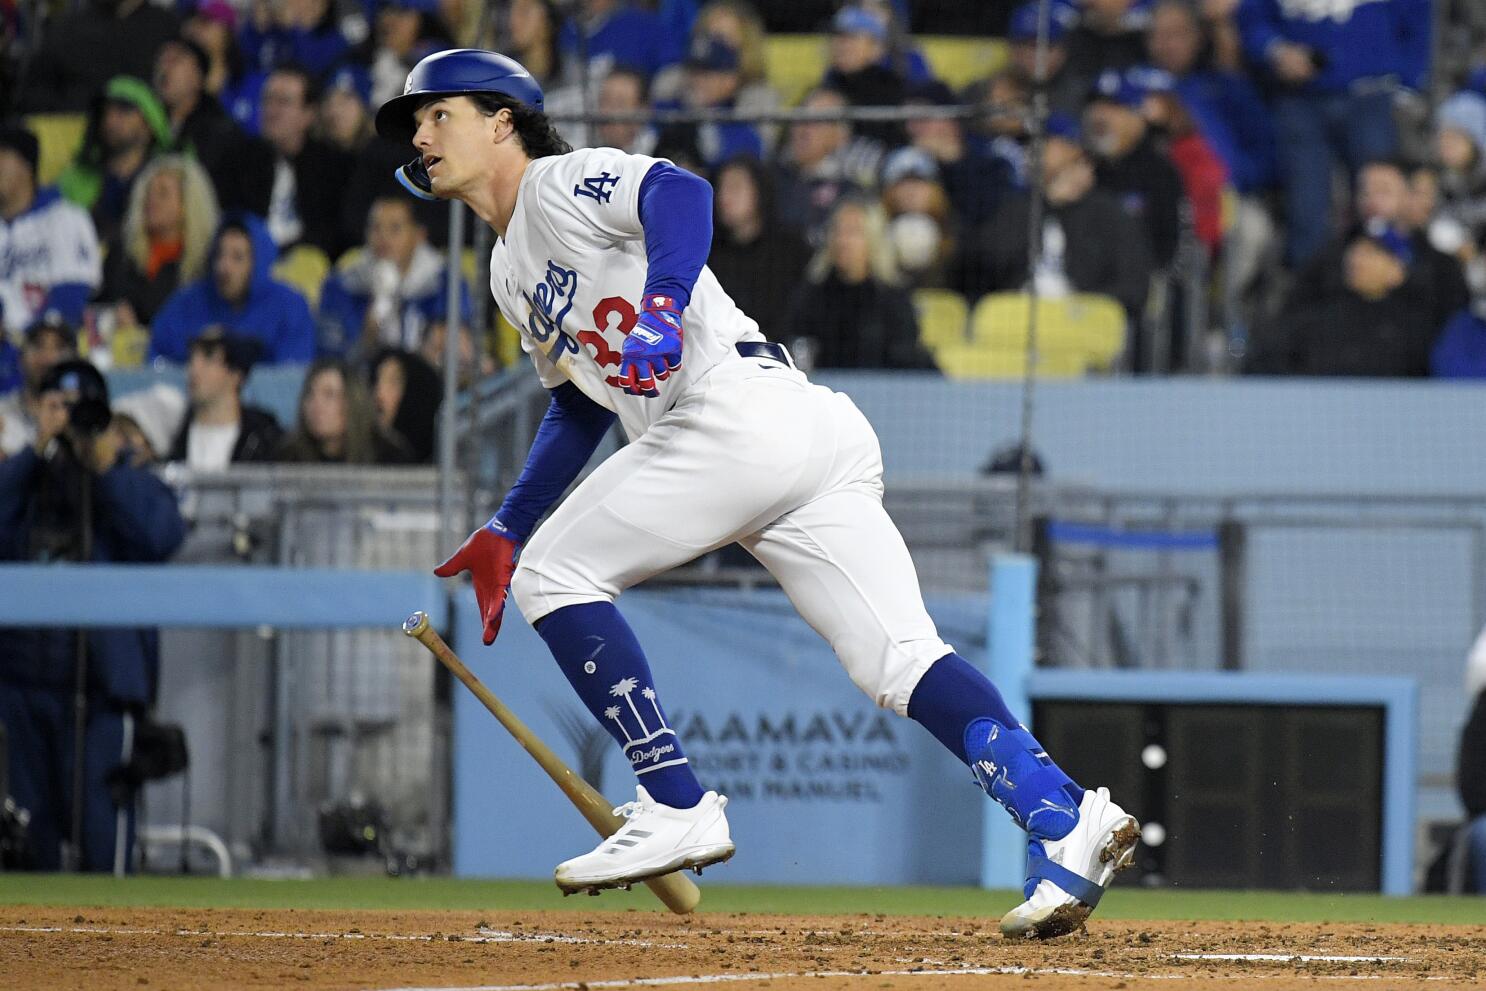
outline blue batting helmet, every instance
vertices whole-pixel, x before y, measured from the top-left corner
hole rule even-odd
[[[454,49],[429,55],[417,63],[408,75],[403,94],[384,103],[377,113],[375,123],[378,134],[391,140],[411,141],[415,130],[413,111],[430,97],[480,93],[503,94],[539,111],[543,109],[542,88],[521,64],[506,56],[480,49]]]

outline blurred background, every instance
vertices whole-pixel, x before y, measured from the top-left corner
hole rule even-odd
[[[412,152],[375,136],[370,118],[422,56],[448,47],[490,47],[519,59],[545,88],[547,110],[568,142],[665,157],[711,180],[716,193],[712,267],[729,293],[820,382],[852,394],[882,437],[889,509],[909,540],[935,618],[961,651],[1001,674],[1075,772],[1118,782],[1150,829],[1134,883],[1403,890],[1486,890],[1486,642],[1470,657],[1486,619],[1486,241],[1486,7],[1463,0],[788,0],[263,0],[0,2],[0,556],[5,584],[0,699],[8,756],[0,860],[9,869],[547,875],[550,855],[536,839],[495,860],[481,818],[513,792],[547,795],[418,646],[388,632],[402,616],[350,604],[374,588],[437,598],[452,638],[469,603],[434,586],[426,571],[491,512],[517,474],[547,399],[487,290],[491,232],[447,204],[413,201],[391,177]],[[883,729],[748,555],[732,547],[628,595],[701,771],[731,788],[764,851],[740,879],[993,883],[996,837],[962,768],[946,767],[905,722]],[[605,778],[605,737],[573,711],[529,631],[518,625],[480,665],[591,781]],[[156,577],[77,585],[74,563],[163,565]],[[799,876],[791,836],[844,845]],[[308,597],[285,572],[340,576]],[[941,790],[963,831],[930,821]],[[643,617],[683,614],[682,630]]]

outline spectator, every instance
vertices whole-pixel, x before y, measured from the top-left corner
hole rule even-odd
[[[375,132],[368,106],[370,95],[370,78],[364,67],[351,63],[338,68],[328,80],[320,96],[317,124],[314,133],[330,147],[345,155],[356,155],[372,142]]]
[[[882,22],[887,28],[886,61],[910,86],[930,82],[936,78],[924,53],[914,44],[907,22],[909,12],[907,0],[855,0],[859,7]]]
[[[1137,77],[1112,70],[1100,76],[1084,119],[1087,142],[1097,160],[1096,175],[1098,187],[1118,197],[1128,213],[1142,224],[1147,233],[1155,266],[1168,269],[1174,261],[1181,233],[1181,203],[1184,195],[1181,178],[1170,159],[1158,148],[1143,115],[1146,93]]]
[[[851,106],[893,106],[902,103],[906,92],[906,82],[902,74],[887,62],[888,27],[880,18],[859,7],[849,6],[842,8],[833,20],[829,65],[821,84],[842,94]],[[857,133],[892,148],[905,142],[902,124],[894,122],[862,123],[856,127]]]
[[[116,326],[149,325],[167,298],[179,287],[204,275],[210,244],[219,223],[219,211],[209,178],[198,163],[183,156],[166,156],[153,161],[135,185],[120,235],[109,245],[98,300],[116,305]]]
[[[1010,197],[992,222],[977,231],[967,253],[961,289],[971,300],[986,292],[1023,291],[1035,276],[1037,292],[1048,297],[1074,292],[1095,293],[1112,296],[1124,306],[1130,326],[1138,326],[1144,309],[1152,272],[1147,233],[1110,193],[1097,189],[1094,168],[1080,142],[1076,121],[1058,114],[1050,118],[1041,158],[1046,209],[1041,236],[1041,254],[1033,276],[1028,269],[1030,195],[1023,192]]]
[[[478,378],[492,374],[495,370],[494,362],[478,343],[468,324],[461,323],[458,329],[456,380],[460,389],[466,389]],[[417,353],[442,376],[445,365],[445,347],[447,335],[447,321],[439,320],[431,323]]]
[[[715,230],[708,266],[740,308],[754,318],[769,338],[781,333],[790,300],[779,288],[796,283],[811,254],[797,230],[773,218],[772,185],[763,166],[754,158],[741,157],[722,164],[715,178]]]
[[[162,45],[154,63],[153,86],[169,116],[176,150],[195,157],[210,174],[222,209],[238,209],[264,216],[268,209],[274,169],[274,152],[266,143],[248,137],[204,85],[211,63],[205,51],[193,41],[176,37]]]
[[[331,0],[279,0],[270,4],[252,4],[251,14],[240,35],[241,52],[248,67],[266,73],[285,65],[300,65],[315,77],[326,74],[349,53],[350,44],[341,33]]]
[[[1053,111],[1075,116],[1082,111],[1092,80],[1083,74],[1079,68],[1068,64],[1068,37],[1077,25],[1080,17],[1078,9],[1064,0],[1053,0],[1049,5],[1048,45],[1045,54],[1045,71],[1049,109]],[[1008,34],[1013,69],[1028,91],[1033,87],[1037,78],[1037,53],[1039,1],[1032,0],[1017,8],[1013,14]]]
[[[408,448],[413,463],[428,464],[434,460],[437,419],[443,396],[443,385],[439,373],[418,354],[388,347],[379,352],[370,365],[372,396],[379,425],[383,431],[400,439]]]
[[[885,160],[881,182],[883,207],[887,221],[886,236],[892,249],[895,263],[907,284],[914,288],[943,288],[948,285],[955,240],[950,200],[940,180],[939,168],[932,156],[920,149],[911,146],[896,150]]]
[[[624,113],[645,110],[648,104],[647,80],[636,70],[620,67],[614,69],[604,79],[599,89],[598,108],[601,113]],[[596,144],[600,147],[612,147],[634,154],[650,154],[655,150],[656,132],[646,124],[636,122],[632,123],[608,123],[597,125],[595,129]]]
[[[7,730],[10,794],[30,812],[29,835],[38,870],[58,870],[62,865],[61,844],[69,833],[75,798],[81,802],[79,863],[84,871],[125,871],[131,867],[135,814],[133,796],[119,802],[111,785],[112,772],[131,758],[133,722],[154,699],[158,666],[158,634],[152,630],[123,628],[68,629],[50,627],[6,630],[0,640],[0,720]],[[121,434],[109,425],[107,385],[93,366],[74,360],[56,365],[41,384],[36,442],[0,464],[0,561],[154,563],[168,559],[185,537],[175,495],[153,474],[123,462]],[[87,666],[84,750],[74,751],[74,704],[78,651],[85,644]],[[73,760],[82,761],[83,793],[73,793]]]
[[[190,413],[168,446],[167,460],[187,463],[192,469],[211,471],[226,469],[230,464],[273,460],[283,437],[281,426],[269,411],[243,403],[242,392],[261,347],[257,341],[213,326],[191,341],[186,371]]]
[[[907,121],[908,135],[913,146],[931,156],[937,167],[938,175],[958,216],[966,227],[975,227],[990,219],[1000,198],[1013,184],[1014,175],[1012,163],[984,152],[978,143],[972,143],[962,122],[958,119],[923,116]],[[961,102],[946,84],[933,81],[912,88],[907,97],[907,106],[947,107],[957,105]]]
[[[426,232],[418,223],[409,198],[405,195],[375,200],[366,220],[366,247],[344,259],[323,285],[319,314],[319,352],[345,356],[357,352],[363,359],[381,346],[416,349],[431,322],[443,319],[447,311],[447,268],[444,255],[427,245]],[[469,289],[460,279],[460,311],[462,320],[471,320],[472,308]]]
[[[312,78],[302,67],[285,65],[274,69],[264,83],[261,102],[261,133],[275,153],[275,167],[269,193],[268,229],[280,251],[305,243],[333,257],[342,251],[338,229],[341,210],[340,195],[352,162],[335,148],[311,135],[318,96]]]
[[[1234,188],[1244,197],[1258,196],[1273,187],[1277,179],[1277,153],[1273,121],[1257,87],[1240,73],[1218,69],[1204,63],[1210,43],[1195,9],[1183,0],[1162,0],[1153,8],[1146,46],[1151,64],[1174,77],[1175,90],[1200,131],[1225,163]]]
[[[851,125],[841,119],[793,123],[777,173],[778,217],[786,222],[803,223],[808,240],[814,246],[822,242],[827,219],[840,199],[852,191],[874,189],[883,152],[882,146],[872,139],[853,136]],[[826,113],[844,108],[847,100],[838,92],[821,86],[808,94],[800,104],[803,109]]]
[[[1125,74],[1146,94],[1141,110],[1150,129],[1163,137],[1163,150],[1179,174],[1190,207],[1193,232],[1200,243],[1206,248],[1209,260],[1215,258],[1224,238],[1225,199],[1230,191],[1227,167],[1197,126],[1186,105],[1176,93],[1174,79],[1162,70],[1142,67],[1127,70]]]
[[[16,125],[0,125],[0,232],[0,321],[9,332],[20,332],[53,310],[66,322],[76,326],[82,322],[84,307],[101,281],[100,249],[92,221],[83,209],[63,199],[56,187],[37,188],[39,144],[32,132]]]
[[[908,294],[899,285],[880,209],[853,198],[838,204],[831,216],[827,241],[807,268],[807,281],[796,294],[786,325],[790,347],[808,357],[808,364],[818,368],[925,369],[936,367],[919,342],[917,318]]]
[[[779,94],[768,81],[765,44],[766,38],[763,23],[754,7],[746,0],[710,0],[698,13],[692,32],[692,41],[704,37],[718,38],[739,53],[739,85],[733,102],[740,112],[767,114],[777,111],[780,106]],[[760,128],[767,152],[772,150],[776,142],[773,128]]]
[[[1351,236],[1338,256],[1329,250],[1312,261],[1310,277],[1298,284],[1278,316],[1256,335],[1251,370],[1264,374],[1417,377],[1426,375],[1431,350],[1442,324],[1420,316],[1430,310],[1414,271],[1417,265],[1411,240],[1399,229],[1380,224]],[[1334,262],[1320,272],[1320,264],[1329,260]]]
[[[662,69],[679,61],[682,53],[676,36],[666,31],[656,14],[632,6],[624,0],[580,0],[576,17],[564,26],[561,41],[563,53],[580,64],[587,60],[587,78],[599,81],[617,66],[627,66],[643,74],[648,82]]]
[[[1406,167],[1392,159],[1366,163],[1358,173],[1356,212],[1359,224],[1366,228],[1384,225],[1400,230],[1410,240],[1414,261],[1411,267],[1411,281],[1416,284],[1419,297],[1426,302],[1426,319],[1435,330],[1439,329],[1449,317],[1469,304],[1469,293],[1461,266],[1456,259],[1439,251],[1430,244],[1427,233],[1411,224],[1409,214],[1411,191]],[[1311,273],[1303,273],[1296,287],[1301,292],[1308,283]]]
[[[1025,187],[1029,133],[1027,125],[1031,112],[1031,84],[1014,68],[1007,68],[982,81],[972,84],[966,94],[966,99],[980,104],[985,111],[984,115],[971,123],[971,138],[983,145],[983,154],[991,159],[995,171],[1004,176],[1011,188]],[[910,122],[910,135],[914,122]]]
[[[107,241],[116,235],[135,181],[153,156],[167,150],[173,139],[163,107],[143,80],[123,76],[110,79],[90,116],[83,143],[72,163],[59,177],[58,186],[64,197],[90,211],[99,239]]]
[[[28,113],[47,112],[84,113],[109,79],[121,75],[148,78],[158,48],[177,31],[176,15],[146,0],[90,0],[46,25],[19,89],[21,110]]]
[[[1437,116],[1436,152],[1441,165],[1439,180],[1440,205],[1435,223],[1430,229],[1431,241],[1438,249],[1457,257],[1465,267],[1468,283],[1475,294],[1486,294],[1486,260],[1479,251],[1486,234],[1486,98],[1474,92],[1460,92],[1447,99],[1440,107]]]
[[[35,442],[41,402],[40,388],[53,368],[62,362],[76,358],[76,333],[71,326],[60,322],[36,322],[26,330],[20,354],[21,387],[0,399],[0,460],[14,456]]]
[[[565,58],[560,41],[566,21],[555,0],[512,0],[507,12],[506,33],[509,39],[509,55],[521,63],[543,89],[545,112],[551,115],[580,112],[584,109],[582,81],[574,66],[576,59]],[[558,127],[563,136],[574,148],[587,146],[587,125],[577,122],[564,122]]]
[[[1307,6],[1271,0],[1243,0],[1236,13],[1244,49],[1251,63],[1262,68],[1271,87],[1288,232],[1286,258],[1297,268],[1324,248],[1329,238],[1334,164],[1339,160],[1355,172],[1367,161],[1396,155],[1398,140],[1393,114],[1395,85],[1422,88],[1427,74],[1432,15],[1430,0],[1401,0],[1343,5],[1321,14]]]
[[[314,323],[304,297],[290,287],[274,280],[269,272],[277,253],[264,222],[250,215],[230,213],[218,230],[209,254],[211,274],[182,287],[169,297],[153,322],[149,357],[185,363],[190,341],[211,326],[224,326],[259,340],[271,362],[308,362],[314,355]]]
[[[1068,41],[1068,60],[1076,74],[1087,80],[1096,79],[1106,71],[1127,69],[1145,61],[1144,36],[1150,21],[1151,0],[1081,0],[1082,10],[1078,26],[1071,32]]]
[[[375,23],[375,45],[371,62],[372,102],[377,106],[402,93],[407,74],[415,64],[427,55],[452,46],[448,29],[441,17],[438,0],[386,0],[378,10]]]
[[[379,424],[366,388],[345,363],[336,358],[320,358],[312,364],[306,374],[298,402],[298,421],[295,429],[279,447],[278,460],[305,463],[384,464],[407,464],[413,455],[401,439],[386,432]]]
[[[123,444],[122,461],[133,467],[148,467],[165,461],[169,454],[173,438],[185,419],[186,399],[178,387],[162,382],[121,397],[113,403],[113,426],[119,430]]]
[[[206,91],[219,98],[237,116],[234,97],[238,95],[246,97],[249,103],[256,103],[256,94],[266,73],[256,69],[247,71],[237,39],[237,10],[226,0],[201,0],[182,26],[181,35],[197,44],[208,54],[209,68],[204,82]],[[249,116],[256,132],[256,111]],[[249,88],[241,85],[247,80],[255,80]]]
[[[736,97],[741,85],[740,60],[738,51],[719,38],[703,37],[695,42],[684,63],[685,77],[682,104],[695,110],[729,110],[734,108]],[[757,129],[745,122],[713,123],[673,123],[662,129],[656,145],[665,155],[675,151],[700,162],[709,169],[728,159],[741,155],[763,157],[763,141]]]

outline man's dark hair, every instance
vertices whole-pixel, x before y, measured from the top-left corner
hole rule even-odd
[[[296,77],[301,81],[304,105],[313,105],[320,99],[320,86],[314,74],[305,66],[296,62],[285,62],[274,67],[268,76],[289,76]]]
[[[483,93],[469,93],[469,97],[483,115],[493,116],[503,109],[511,111],[515,131],[527,155],[533,159],[566,154],[573,150],[570,144],[563,139],[545,113],[501,94]]]

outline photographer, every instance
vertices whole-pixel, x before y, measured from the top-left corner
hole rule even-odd
[[[153,698],[158,667],[158,634],[150,629],[98,628],[83,631],[53,628],[0,629],[0,720],[8,731],[11,796],[31,813],[30,836],[35,868],[54,871],[62,865],[62,843],[73,834],[73,808],[81,806],[79,866],[86,870],[127,869],[134,829],[133,795],[110,786],[116,770],[131,759],[134,720]],[[184,527],[173,493],[150,472],[130,466],[119,431],[111,424],[106,383],[93,366],[77,360],[59,363],[40,383],[35,444],[0,464],[0,561],[157,563],[169,557],[183,541]],[[80,790],[75,785],[76,702],[86,701]]]

